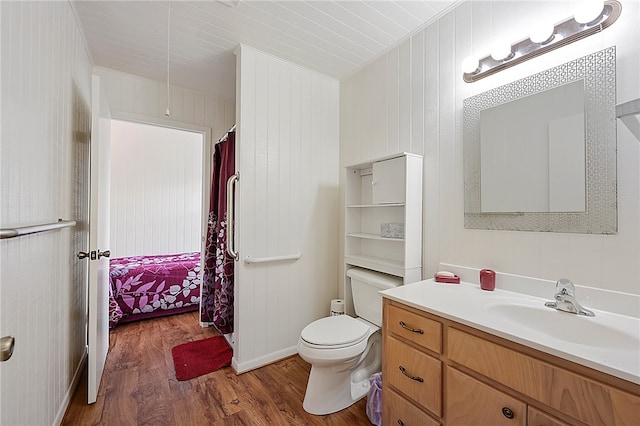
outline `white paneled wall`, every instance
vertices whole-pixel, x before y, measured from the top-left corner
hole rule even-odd
[[[216,140],[223,135],[235,122],[235,101],[218,97],[212,95],[174,86],[170,88],[170,107],[171,116],[166,119],[165,114],[167,107],[167,92],[166,83],[149,79],[102,67],[94,67],[94,71],[106,84],[106,94],[113,118],[130,119],[136,121],[143,121],[148,117],[152,122],[179,128],[183,128],[185,124],[210,128],[212,137]]]
[[[0,241],[0,336],[13,335],[17,341],[13,357],[0,365],[0,425],[59,425],[71,395],[72,385],[85,354],[86,292],[86,261],[76,260],[75,253],[88,247],[88,183],[91,88],[91,64],[69,2],[0,2],[1,71],[0,222],[2,228],[54,222],[60,218],[78,220],[76,227]]]
[[[432,276],[440,262],[483,268],[488,267],[504,272],[553,280],[566,276],[577,284],[639,294],[640,268],[640,143],[618,119],[618,208],[619,230],[618,235],[598,235],[472,230],[464,229],[464,209],[462,117],[463,99],[613,45],[617,45],[617,101],[621,103],[640,97],[640,40],[637,27],[640,5],[638,1],[623,1],[622,15],[613,26],[598,34],[471,84],[463,83],[460,65],[463,59],[472,53],[481,56],[489,51],[495,40],[518,41],[527,36],[528,28],[538,22],[558,22],[574,14],[575,1],[527,2],[494,0],[481,2],[466,2],[390,51],[341,84],[341,130],[340,162],[342,166],[401,151],[424,154],[424,237],[423,274],[425,278]]]
[[[249,265],[240,262],[236,264],[234,355],[234,366],[240,373],[295,353],[300,331],[309,323],[328,314],[330,299],[337,296],[337,264],[335,254],[338,247],[338,122],[339,82],[243,45],[238,52],[238,118],[236,162],[240,175],[237,193],[236,238],[240,258],[280,256],[299,252],[303,256],[300,260]]]
[[[112,258],[138,255],[169,254],[200,251],[202,212],[202,158],[203,138],[202,134],[163,127],[113,120],[112,124],[111,163],[111,227],[110,246]]]

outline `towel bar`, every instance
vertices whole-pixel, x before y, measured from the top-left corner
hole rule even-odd
[[[244,263],[247,264],[263,263],[270,262],[290,260],[297,260],[302,256],[300,252],[295,254],[278,256],[269,257],[253,258],[248,256],[244,259]]]
[[[59,219],[58,222],[37,225],[15,228],[6,228],[0,229],[0,239],[5,239],[17,237],[30,234],[65,228],[68,227],[72,227],[76,225],[76,221],[70,220],[65,220]]]

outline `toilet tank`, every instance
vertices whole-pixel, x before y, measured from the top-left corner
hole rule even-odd
[[[382,326],[382,297],[378,292],[401,285],[403,280],[400,278],[381,273],[359,268],[352,268],[347,271],[347,275],[351,281],[352,296],[356,315],[378,326]]]

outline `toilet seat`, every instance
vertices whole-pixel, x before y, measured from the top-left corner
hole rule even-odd
[[[370,333],[370,328],[366,324],[347,315],[339,315],[323,318],[315,321],[305,327],[301,333],[301,338],[308,347],[320,349],[337,349],[356,345],[366,339],[367,339]]]

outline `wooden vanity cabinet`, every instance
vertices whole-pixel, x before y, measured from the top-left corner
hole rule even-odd
[[[640,425],[640,386],[568,361],[385,298],[383,328],[383,425],[440,424],[448,426],[461,425],[564,426],[569,425]]]

